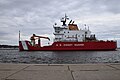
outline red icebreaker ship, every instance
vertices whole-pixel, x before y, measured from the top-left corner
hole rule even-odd
[[[65,14],[65,18],[64,16],[61,20],[62,24],[63,22],[62,26],[58,26],[55,22],[55,25],[53,27],[55,31],[54,33],[55,37],[54,41],[52,45],[45,46],[41,46],[41,44],[40,39],[42,38],[50,40],[48,37],[40,36],[33,34],[30,39],[30,41],[24,40],[26,41],[20,41],[19,39],[19,50],[22,51],[63,51],[61,50],[68,51],[73,50],[84,51],[89,50],[89,51],[93,50],[91,51],[104,50],[116,50],[117,46],[117,42],[115,41],[109,41],[97,40],[94,33],[93,35],[92,35],[90,30],[85,28],[86,29],[82,29],[84,30],[78,28],[77,24],[74,24],[74,21],[70,20],[70,21],[67,25],[66,22],[68,19],[68,18]],[[37,41],[39,43],[36,43],[36,39]],[[86,25],[85,26],[86,28]]]

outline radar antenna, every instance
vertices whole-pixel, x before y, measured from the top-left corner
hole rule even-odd
[[[66,26],[66,20],[68,20],[69,19],[67,15],[65,13],[65,17],[62,17],[61,22],[63,22],[63,26]]]

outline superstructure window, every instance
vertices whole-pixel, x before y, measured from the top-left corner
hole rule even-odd
[[[84,33],[87,34],[87,32]]]

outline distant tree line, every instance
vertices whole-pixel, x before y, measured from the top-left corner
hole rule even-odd
[[[18,46],[8,45],[0,45],[0,48],[18,48]]]

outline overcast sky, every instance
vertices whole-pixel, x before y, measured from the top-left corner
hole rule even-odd
[[[22,40],[27,39],[29,39],[32,34],[34,33],[38,35],[42,35],[51,37],[52,40],[54,38],[53,31],[54,33],[53,26],[56,21],[59,25],[60,18],[64,16],[65,12],[71,19],[75,20],[79,27],[83,29],[84,28],[84,24],[87,24],[94,35],[95,33],[98,39],[108,40],[106,39],[113,40],[117,40],[118,42],[118,46],[120,43],[120,0],[0,0],[0,44],[7,44],[18,45],[18,35],[19,29],[21,32],[21,38]],[[46,43],[44,40],[43,43]]]

